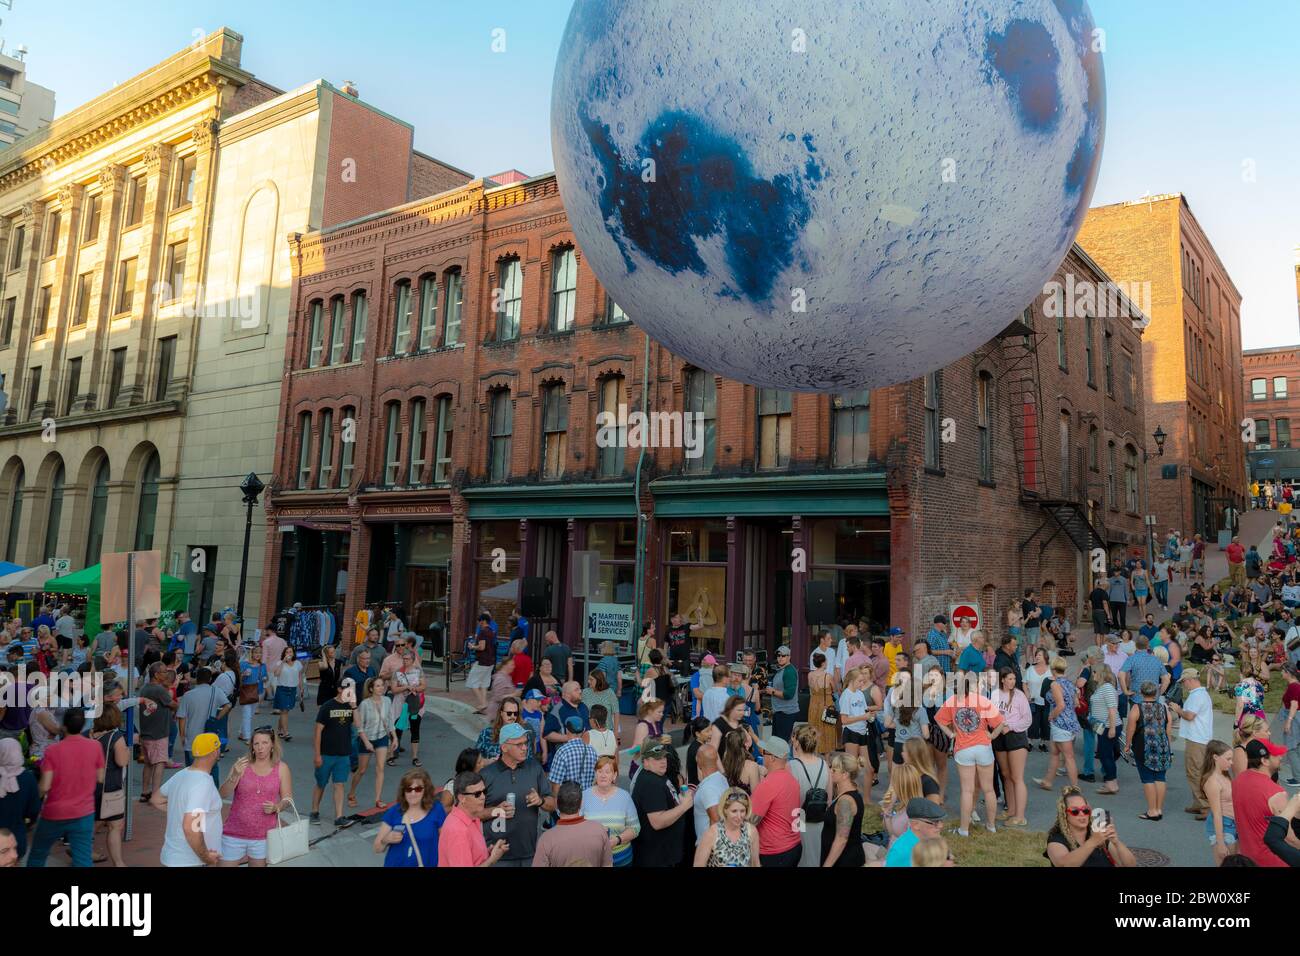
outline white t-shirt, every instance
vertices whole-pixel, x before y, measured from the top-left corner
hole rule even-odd
[[[167,822],[164,842],[161,852],[161,865],[172,867],[192,867],[206,865],[192,850],[186,839],[183,820],[187,813],[202,813],[200,818],[205,846],[210,850],[220,850],[222,834],[222,800],[209,772],[188,768],[178,772],[163,784],[160,791],[167,800]]]
[[[701,705],[703,715],[711,722],[718,719],[729,696],[728,689],[725,685],[719,685],[711,688],[704,693]]]
[[[589,732],[589,744],[595,751],[598,757],[605,756],[617,756],[617,745],[615,733],[611,729],[600,730],[593,728]]]
[[[1026,693],[1031,703],[1041,704],[1045,703],[1042,693],[1043,684],[1051,682],[1052,674],[1050,669],[1040,674],[1034,667],[1027,667],[1023,675]]]
[[[1208,691],[1203,687],[1198,687],[1187,696],[1183,705],[1184,710],[1195,711],[1197,715],[1194,720],[1184,720],[1180,721],[1179,738],[1192,743],[1207,744],[1213,737],[1213,704]]]
[[[955,628],[952,633],[953,642],[953,646],[958,652],[958,657],[961,651],[971,644],[973,634],[976,632],[976,629],[969,629]]]
[[[272,679],[276,688],[286,687],[295,689],[299,687],[300,677],[303,667],[302,662],[296,660],[292,662],[282,662],[277,674],[273,675]]]
[[[828,661],[828,669],[837,672],[842,679],[844,673],[846,664],[850,655],[847,639],[841,639],[838,644],[835,656],[833,661]]]
[[[710,825],[707,811],[711,807],[717,806],[722,796],[729,788],[725,775],[720,771],[715,771],[700,781],[694,797],[693,809],[697,845]]]
[[[857,717],[866,715],[868,707],[868,702],[865,692],[860,690],[846,690],[841,693],[838,705],[838,709],[843,716]],[[845,729],[861,734],[867,732],[868,727],[866,719],[845,725]]]

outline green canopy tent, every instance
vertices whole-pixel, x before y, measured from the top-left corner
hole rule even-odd
[[[45,582],[44,591],[49,594],[79,595],[87,598],[85,625],[88,634],[92,633],[91,629],[99,625],[101,565],[97,564],[71,574],[49,579]],[[190,587],[187,581],[163,573],[161,577],[161,610],[181,611],[187,609]],[[102,624],[111,625],[116,622],[109,621]]]

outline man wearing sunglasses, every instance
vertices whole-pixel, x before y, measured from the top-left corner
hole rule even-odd
[[[895,840],[886,857],[885,867],[912,867],[912,850],[920,840],[941,837],[942,827],[946,814],[942,807],[925,798],[913,798],[907,802],[906,810],[909,822],[908,829]]]
[[[523,867],[531,866],[537,845],[539,814],[554,812],[555,801],[549,780],[540,762],[529,755],[529,741],[525,728],[518,724],[503,724],[499,732],[500,758],[483,769],[482,774],[487,790],[484,805],[479,814],[484,840],[505,838],[509,846],[499,861],[500,866]]]
[[[496,839],[489,852],[480,820],[484,807],[487,788],[482,776],[475,771],[464,771],[454,778],[455,804],[440,828],[438,846],[438,867],[485,867],[495,865],[511,847],[505,839]]]

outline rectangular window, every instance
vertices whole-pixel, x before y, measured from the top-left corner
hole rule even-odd
[[[187,248],[187,242],[183,240],[172,244],[168,247],[166,273],[167,281],[169,285],[169,300],[175,300],[183,298],[184,294]]]
[[[354,467],[355,445],[355,409],[351,407],[345,407],[342,412],[340,435],[341,445],[339,479],[338,488],[350,488]]]
[[[1271,448],[1270,435],[1270,419],[1255,419],[1256,448],[1262,448],[1266,449]]]
[[[1114,442],[1108,442],[1108,466],[1106,479],[1107,499],[1107,504],[1110,509],[1117,510],[1116,471],[1117,467],[1116,456],[1116,447]]]
[[[1251,400],[1258,401],[1266,400],[1267,396],[1267,380],[1264,378],[1255,378],[1251,380]]]
[[[1085,315],[1085,352],[1087,385],[1095,386],[1095,370],[1094,347],[1093,343],[1095,333],[1093,316]]]
[[[715,377],[712,373],[699,369],[693,369],[687,377],[685,393],[685,410],[688,417],[683,423],[683,438],[691,438],[686,449],[684,470],[688,473],[706,473],[714,470],[716,459],[716,424],[717,410]]]
[[[353,321],[353,333],[349,361],[358,361],[363,357],[367,320],[367,301],[365,293],[359,291],[354,293],[352,301]]]
[[[461,315],[463,300],[463,287],[460,274],[457,270],[446,274],[444,300],[444,331],[443,346],[449,346],[457,344],[460,340]]]
[[[38,291],[35,321],[33,334],[36,338],[49,332],[49,319],[52,297],[52,286],[43,286]]]
[[[310,305],[309,326],[309,345],[308,368],[314,368],[321,365],[324,351],[323,304],[319,301],[315,301]]]
[[[1273,396],[1280,399],[1288,397],[1288,389],[1287,378],[1284,376],[1273,377]]]
[[[329,488],[333,474],[333,450],[334,440],[332,424],[333,411],[328,409],[321,412],[320,441],[317,482],[316,487],[320,489]]]
[[[337,364],[342,360],[345,343],[345,316],[344,301],[342,297],[336,297],[331,304],[331,340],[329,364]]]
[[[552,258],[553,277],[552,292],[551,331],[567,331],[573,327],[575,314],[577,273],[575,249],[569,248],[555,252]]]
[[[422,481],[426,460],[427,436],[426,407],[424,399],[416,399],[411,406],[410,437],[410,462],[408,470],[407,485],[419,485]]]
[[[397,484],[400,476],[401,443],[400,426],[400,407],[398,403],[393,402],[388,404],[386,411],[385,457],[384,485],[389,486]]]
[[[773,389],[760,389],[758,395],[758,432],[759,436],[758,465],[759,469],[772,469],[788,467],[790,462],[791,441],[792,393]]]
[[[1126,448],[1125,453],[1125,471],[1126,509],[1129,513],[1136,514],[1139,510],[1139,499],[1137,457],[1136,449]]]
[[[1103,357],[1105,388],[1107,396],[1114,397],[1114,385],[1112,341],[1112,334],[1107,330],[1103,335]]]
[[[626,438],[625,429],[610,424],[605,432],[606,442],[604,446],[598,445],[597,449],[598,463],[598,476],[603,478],[614,477],[622,474],[624,465]],[[613,417],[613,421],[617,420],[620,405],[623,400],[624,377],[611,374],[600,381],[599,412]],[[598,428],[597,435],[602,434]]]
[[[411,325],[411,287],[409,282],[403,281],[396,286],[394,298],[394,333],[392,354],[396,356],[405,353],[409,342]]]
[[[870,389],[865,389],[858,392],[835,395],[831,398],[833,437],[833,463],[835,467],[847,467],[868,464],[870,455],[869,427],[870,421]]]
[[[622,308],[607,293],[606,298],[606,307],[604,317],[604,325],[619,325],[627,323],[631,321]]]
[[[29,380],[27,410],[26,418],[30,420],[40,400],[40,389],[42,373],[42,368],[38,366],[30,369]]]
[[[13,228],[13,236],[11,242],[9,264],[10,271],[18,269],[21,266],[24,248],[25,236],[25,226],[17,226]]]
[[[146,178],[143,174],[131,178],[127,184],[123,229],[138,225],[143,221],[146,193]]]
[[[20,104],[8,99],[0,99],[0,111],[2,111],[17,116],[20,111]]]
[[[437,484],[444,484],[449,480],[453,442],[454,420],[450,396],[441,396],[437,401],[436,446],[433,482]]]
[[[1099,471],[1100,435],[1098,428],[1092,425],[1089,430],[1088,455],[1088,466],[1091,471],[1095,472]]]
[[[137,258],[130,258],[122,261],[119,266],[118,279],[118,297],[116,305],[115,314],[129,313],[133,308],[136,279]]]
[[[940,467],[940,428],[939,413],[941,385],[939,372],[933,372],[925,376],[924,383],[924,452],[925,466],[936,469]]]
[[[418,350],[423,351],[431,348],[435,340],[437,308],[437,287],[435,278],[431,275],[421,278],[420,289],[420,317],[418,341]]]
[[[299,417],[299,451],[298,460],[297,489],[302,490],[309,488],[311,466],[310,461],[312,435],[311,412],[304,412]]]
[[[1066,333],[1066,318],[1064,314],[1064,293],[1061,289],[1054,294],[1057,300],[1057,335],[1058,365],[1060,369],[1068,371],[1068,357]]]
[[[1289,418],[1280,418],[1276,420],[1276,447],[1280,449],[1287,449],[1291,447],[1289,422]]]
[[[109,409],[116,407],[121,394],[124,379],[127,348],[118,348],[111,351],[111,355],[109,381],[105,407]]]
[[[88,272],[80,275],[77,280],[72,322],[72,328],[81,327],[86,325],[88,321],[93,283],[93,273]]]
[[[1126,349],[1121,349],[1121,363],[1122,395],[1123,403],[1126,408],[1134,409],[1136,375],[1134,362],[1132,354]]]
[[[12,338],[13,326],[16,310],[16,297],[11,297],[6,299],[3,306],[2,327],[0,330],[0,344],[7,346],[12,343]]]
[[[196,164],[197,158],[195,153],[178,158],[177,163],[173,201],[173,206],[178,209],[190,205],[193,200],[196,176]]]
[[[567,454],[568,398],[563,384],[554,384],[543,388],[543,427],[541,473],[543,478],[560,478],[564,473]]]
[[[1069,413],[1063,411],[1060,416],[1059,425],[1060,486],[1062,498],[1070,498],[1071,470],[1071,454],[1070,417]]]
[[[158,375],[155,387],[154,401],[162,401],[166,399],[169,386],[174,374],[175,357],[177,340],[176,336],[170,336],[159,339]]]
[[[988,373],[980,373],[977,380],[976,410],[979,445],[979,464],[981,481],[992,482],[991,398],[992,378]]]
[[[513,414],[510,391],[506,388],[491,392],[490,401],[489,445],[489,478],[493,481],[504,481],[509,477],[512,433],[513,424],[512,419]]]
[[[499,262],[499,283],[500,307],[497,313],[496,341],[502,342],[515,340],[519,337],[522,296],[522,268],[518,259],[509,259]]]
[[[82,243],[92,243],[97,240],[100,226],[102,203],[102,195],[96,194],[86,198],[83,216],[85,225],[82,238]]]
[[[71,414],[77,396],[80,392],[80,384],[82,364],[82,358],[78,357],[68,360],[67,379],[65,394],[65,399],[62,411],[64,415]]]
[[[44,257],[48,258],[57,255],[59,233],[61,226],[61,211],[53,210],[48,214],[46,222],[45,246]]]

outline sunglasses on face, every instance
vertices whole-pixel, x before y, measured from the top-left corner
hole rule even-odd
[[[1070,815],[1075,816],[1087,815],[1091,813],[1092,808],[1086,804],[1085,805],[1067,808],[1067,811]]]
[[[502,712],[503,716],[512,717],[518,715],[519,711],[517,710],[511,710],[507,711],[503,710]]]
[[[412,785],[405,788],[405,792],[423,792],[425,789],[423,785]]]
[[[469,797],[480,798],[485,795],[485,787],[477,790],[468,790],[464,791],[459,795],[462,797]]]

